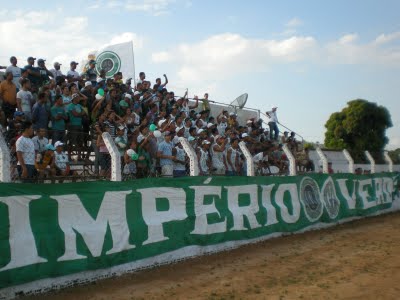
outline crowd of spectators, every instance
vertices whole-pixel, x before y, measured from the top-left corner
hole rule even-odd
[[[89,61],[87,70],[83,73],[76,72],[78,63],[72,60],[68,74],[63,74],[60,68],[61,64],[56,61],[52,70],[47,69],[45,60],[33,58],[29,56],[26,67],[19,68],[16,57],[10,57],[11,65],[6,68],[5,79],[0,84],[0,128],[15,158],[18,174],[22,178],[62,176],[76,176],[70,165],[75,161],[95,162],[99,166],[98,175],[110,177],[111,162],[109,153],[102,135],[105,131],[111,135],[122,157],[122,172],[125,178],[143,178],[152,176],[173,177],[187,176],[189,172],[188,158],[180,142],[180,137],[187,139],[197,153],[200,175],[246,175],[246,162],[238,144],[243,140],[253,157],[258,175],[283,174],[288,173],[288,161],[281,147],[286,143],[294,153],[298,153],[298,164],[302,171],[312,171],[313,167],[306,150],[300,148],[294,133],[285,132],[280,138],[276,106],[266,113],[270,117],[269,128],[264,128],[262,119],[239,120],[234,112],[224,109],[212,116],[207,92],[201,99],[196,96],[189,102],[188,93],[179,98],[168,87],[168,77],[157,78],[153,85],[141,71],[136,82],[131,78],[124,80],[120,71],[111,78],[106,78],[106,69],[97,74],[94,60]]]

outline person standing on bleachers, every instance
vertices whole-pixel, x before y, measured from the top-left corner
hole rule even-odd
[[[11,72],[6,72],[5,76],[6,80],[2,81],[0,84],[0,102],[2,105],[2,109],[7,119],[12,119],[17,106],[16,97],[17,92],[16,91],[16,87],[14,83],[13,82],[13,73]]]
[[[17,91],[21,89],[20,82],[19,84],[19,80],[21,77],[21,70],[17,65],[17,58],[14,56],[13,55],[10,59],[10,61],[11,65],[7,67],[6,72],[12,72],[13,76],[13,83],[16,85]]]
[[[18,162],[17,167],[18,173],[20,177],[23,181],[29,182],[34,177],[36,172],[35,165],[35,149],[34,144],[31,138],[33,135],[33,130],[32,123],[28,121],[22,123],[22,134],[16,142],[16,150]]]
[[[277,107],[275,106],[273,106],[271,110],[272,111],[267,111],[266,114],[269,118],[269,122],[268,123],[270,131],[270,140],[274,140],[277,141],[279,136],[279,129],[277,125],[279,123],[276,110],[277,112]]]

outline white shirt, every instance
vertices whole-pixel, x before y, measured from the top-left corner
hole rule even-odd
[[[21,87],[19,81],[19,80],[21,76],[21,69],[19,67],[15,67],[12,65],[11,65],[7,67],[6,72],[11,72],[13,75],[13,80],[12,80],[15,85],[16,85],[17,89],[20,89]]]
[[[186,154],[185,156],[185,150],[178,147],[175,147],[176,151],[177,151],[176,156],[177,159],[181,161],[185,161]],[[177,162],[173,162],[174,168],[174,170],[185,171],[186,169],[186,168],[185,164],[182,164]]]
[[[220,122],[217,127],[219,134],[224,136],[225,134],[225,130],[228,125],[226,122]]]
[[[266,161],[268,161],[268,156],[266,155],[264,156],[263,152],[261,152],[259,153],[254,156],[253,155],[253,159],[254,163],[258,163],[263,160]]]
[[[231,151],[230,157],[231,163],[233,166],[233,167],[227,162],[228,171],[236,171],[236,165],[235,167],[236,159],[236,158],[239,154],[239,149],[235,149],[231,147],[229,148]],[[226,157],[228,154],[228,150],[226,153]]]
[[[70,69],[67,73],[67,76],[72,76],[74,78],[79,78],[80,76],[80,75],[77,71],[73,70]],[[78,82],[75,82],[76,86],[79,87]]]
[[[139,78],[136,80],[136,87],[140,82],[140,84],[144,82]]]
[[[16,151],[18,152],[22,152],[22,156],[24,161],[26,165],[34,165],[35,159],[35,151],[34,144],[30,138],[27,138],[23,136],[22,136],[17,140],[16,145]],[[18,160],[18,165],[20,165],[20,163]]]
[[[51,69],[50,72],[54,75],[54,79],[56,79],[56,77],[63,76],[63,74],[61,70]]]
[[[138,116],[138,114],[134,112],[132,113],[134,117],[134,124],[138,126],[139,124],[140,126],[140,121],[141,119],[139,114]]]
[[[64,152],[59,153],[56,151],[54,152],[55,156],[55,163],[58,169],[65,170],[69,161],[68,159],[68,155]]]
[[[17,94],[16,97],[17,99],[21,99],[21,107],[23,112],[26,113],[31,113],[32,109],[32,106],[34,101],[32,93],[29,91],[20,90]]]
[[[201,119],[199,120],[201,121],[203,125],[202,124],[202,128],[207,128],[207,124],[208,124],[205,120]]]
[[[67,76],[72,76],[74,78],[79,78],[80,76],[78,72],[74,70],[70,70],[67,72]]]
[[[40,153],[44,152],[45,150],[46,145],[49,143],[48,139],[45,137],[44,136],[41,140],[38,136],[34,136],[32,139],[32,143],[33,141],[35,151],[38,151]]]
[[[268,112],[269,116],[269,122],[274,122],[278,123],[278,120],[276,110],[275,112],[271,111]]]
[[[212,146],[211,150],[212,158],[212,166],[215,168],[220,169],[225,168],[225,166],[223,162],[224,152],[220,152],[214,151],[214,147],[222,148],[221,147],[221,146],[216,143],[215,142]]]
[[[203,173],[208,174],[209,170],[207,163],[207,162],[209,158],[208,152],[204,151],[201,147],[200,150],[200,159],[199,164],[200,168]]]
[[[184,126],[185,130],[184,128],[184,136],[187,140],[188,139],[190,135],[189,132],[189,131],[191,127],[188,127]]]

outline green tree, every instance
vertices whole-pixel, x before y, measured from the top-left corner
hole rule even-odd
[[[396,164],[400,163],[400,148],[397,148],[397,149],[390,151],[388,151],[388,153],[392,160],[394,164]]]
[[[360,99],[349,101],[346,107],[340,112],[336,112],[331,115],[325,126],[327,130],[325,134],[325,147],[333,149],[342,149],[346,148],[351,154],[356,161],[364,161],[364,151],[368,149],[376,159],[381,160],[381,157],[379,157],[388,141],[388,139],[385,134],[386,129],[392,126],[391,116],[388,110],[384,106],[379,106],[375,103]]]

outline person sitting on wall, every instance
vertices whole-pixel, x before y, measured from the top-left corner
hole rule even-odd
[[[328,162],[328,172],[329,174],[333,174],[334,172],[333,168],[332,167],[332,162]]]
[[[356,168],[354,172],[356,176],[357,175],[362,175],[363,173],[363,169],[361,168]]]
[[[300,172],[313,172],[315,168],[314,165],[314,164],[310,158],[309,157],[309,148],[304,148],[304,150],[298,154],[296,163],[298,167]]]
[[[37,135],[32,138],[32,142],[34,143],[35,151],[36,154],[42,154],[46,149],[45,150],[46,147],[49,143],[49,141],[46,136],[47,136],[47,129],[45,128],[40,128],[36,133]]]
[[[56,175],[59,176],[74,176],[77,174],[72,170],[70,168],[70,160],[69,162],[68,156],[63,150],[64,143],[60,142],[62,141],[57,141],[54,145],[55,149],[54,156],[55,154],[55,159]]]
[[[298,143],[295,137],[295,132],[291,132],[289,138],[288,136],[287,143],[289,148],[292,153],[298,152]]]
[[[37,154],[35,163],[35,167],[39,175],[39,178],[43,178],[49,176],[55,176],[56,174],[55,156],[54,151],[56,150],[54,146],[51,144],[47,144],[45,147],[45,151],[41,154]]]

